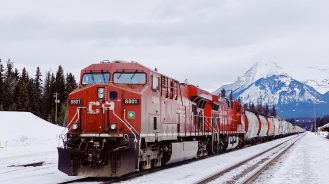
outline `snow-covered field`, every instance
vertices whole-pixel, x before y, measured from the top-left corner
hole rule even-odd
[[[203,179],[227,168],[240,162],[265,150],[281,143],[297,135],[292,136],[253,146],[231,152],[206,159],[197,161],[192,163],[180,166],[162,171],[146,175],[127,181],[121,182],[124,183],[130,184],[147,183],[156,183],[160,184],[175,183],[186,184],[195,183]]]
[[[57,183],[76,179],[76,177],[69,177],[57,170],[57,164],[58,158],[56,148],[59,142],[58,136],[64,129],[49,123],[29,113],[20,112],[0,112],[0,140],[3,147],[0,150],[0,183]],[[282,159],[269,170],[256,182],[261,183],[326,183],[326,175],[329,170],[329,140],[322,135],[316,135],[309,133],[298,142],[285,155]],[[193,183],[213,174],[247,158],[284,141],[292,137],[285,138],[231,152],[177,167],[164,170],[123,182],[124,183]],[[36,167],[23,167],[18,165],[34,163],[37,162],[44,162],[43,165]]]
[[[57,183],[61,181],[66,181],[72,178],[65,175],[57,170],[57,162],[58,158],[57,153],[57,148],[59,141],[58,137],[64,129],[64,128],[52,124],[37,117],[30,113],[24,112],[4,112],[0,111],[0,139],[1,143],[0,152],[0,184],[9,183]],[[44,162],[43,166],[33,167],[22,167],[17,165],[31,164],[29,163]]]
[[[313,184],[325,184],[329,183],[328,177],[329,169],[329,140],[320,135],[316,135],[313,133],[308,133],[302,140],[298,142],[275,164],[262,175],[259,177],[255,183],[263,184],[264,183],[283,184],[287,183],[288,184],[302,183]]]

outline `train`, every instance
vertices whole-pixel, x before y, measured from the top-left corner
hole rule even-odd
[[[70,176],[99,177],[120,177],[132,173],[159,167],[182,161],[220,153],[226,150],[241,148],[247,144],[252,144],[303,132],[304,129],[281,119],[245,109],[242,103],[238,101],[215,95],[194,85],[181,82],[133,61],[108,61],[91,65],[81,70],[79,87],[68,95],[68,113],[67,132],[61,136],[64,145],[58,147],[58,169]]]

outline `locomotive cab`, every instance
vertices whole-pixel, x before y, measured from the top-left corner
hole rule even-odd
[[[65,146],[58,148],[59,156],[59,170],[69,175],[77,175],[95,177],[99,177],[120,176],[134,171],[138,169],[137,158],[139,147],[139,138],[141,126],[141,95],[144,90],[148,88],[148,70],[137,63],[117,62],[113,63],[108,63],[94,64],[86,68],[81,71],[80,83],[79,88],[73,91],[68,97],[68,131],[63,140]],[[92,170],[96,172],[85,172]]]

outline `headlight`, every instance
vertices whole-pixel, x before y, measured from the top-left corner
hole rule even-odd
[[[74,130],[77,130],[79,126],[77,123],[74,123],[72,126],[73,131]]]
[[[105,88],[98,88],[98,97],[99,99],[103,99],[105,96]]]
[[[116,131],[118,126],[118,124],[114,123],[110,124],[110,127],[109,127],[111,131]]]

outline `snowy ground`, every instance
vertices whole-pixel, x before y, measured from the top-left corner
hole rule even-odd
[[[328,175],[329,171],[329,140],[320,135],[316,135],[313,133],[308,133],[304,138],[296,143],[283,157],[259,177],[255,183],[264,184],[262,183],[285,184],[305,183],[309,184],[313,183],[316,184],[324,184],[329,183]]]
[[[328,134],[329,132],[325,131],[319,131],[317,134],[326,138],[328,137]]]
[[[0,183],[57,183],[75,179],[75,177],[69,177],[57,170],[57,164],[58,158],[56,148],[58,144],[58,136],[63,130],[63,128],[51,124],[29,113],[0,112],[0,141],[2,142],[0,146]],[[309,133],[287,152],[284,157],[258,180],[258,183],[326,183],[326,175],[329,170],[329,140],[325,139],[323,135],[316,135]],[[122,183],[193,183],[228,167],[238,162],[291,138],[291,137],[285,138],[231,152],[177,167],[157,172],[130,180]],[[44,162],[44,164],[37,167],[21,167],[18,165],[33,163],[36,162]]]
[[[185,184],[195,183],[203,179],[227,168],[240,162],[269,148],[279,144],[295,136],[288,137],[261,144],[249,147],[213,157],[207,159],[201,160],[184,165],[150,174],[127,181],[121,182],[127,184],[150,183],[164,184],[171,183],[176,183]]]
[[[229,171],[222,175],[218,178],[210,182],[210,184],[216,184],[221,183],[225,184],[240,183],[245,183],[249,178],[255,174],[275,157],[281,153],[288,147],[293,143],[301,138],[301,136],[290,140],[279,146],[255,158],[236,168],[230,171]]]
[[[9,183],[57,183],[62,181],[66,181],[73,178],[65,175],[57,170],[57,163],[58,157],[56,148],[59,141],[58,134],[59,136],[64,129],[63,128],[52,124],[37,117],[30,113],[24,112],[0,112],[0,139],[1,143],[0,150],[0,184]],[[22,167],[17,165],[28,164],[37,162],[44,162],[43,166],[33,167]]]

